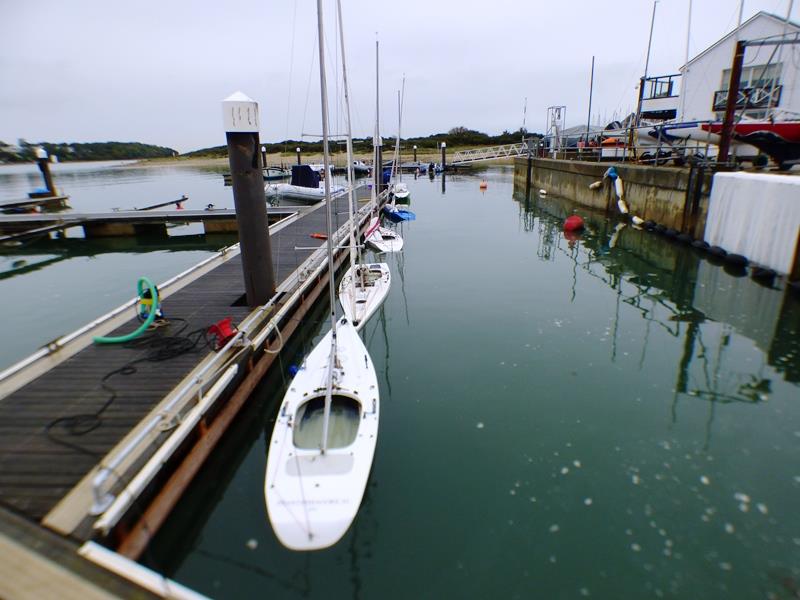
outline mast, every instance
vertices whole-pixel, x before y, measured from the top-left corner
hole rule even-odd
[[[401,93],[398,89],[398,132],[396,144],[395,160],[396,162],[396,174],[398,178],[398,181],[402,181],[402,170],[399,163],[400,159],[400,148],[401,114]]]
[[[373,141],[374,153],[375,154],[373,168],[374,181],[373,186],[375,197],[376,211],[377,209],[377,198],[383,179],[382,158],[380,150],[379,113],[379,42],[376,38],[375,48],[376,48],[375,60],[376,68],[376,113],[375,132]]]
[[[336,302],[334,288],[334,279],[335,275],[333,254],[332,231],[332,214],[330,188],[330,158],[328,144],[328,105],[325,69],[324,40],[322,0],[317,0],[319,56],[322,120],[323,148],[324,184],[326,206],[327,228],[327,240],[329,291],[330,311],[332,338],[327,377],[327,385],[324,410],[323,430],[321,444],[321,453],[325,454],[327,447],[328,430],[332,396],[332,383],[336,349]]]
[[[405,74],[402,80],[401,91],[399,97],[399,111],[398,134],[398,161],[400,160],[400,144],[401,130],[402,116],[404,100]],[[399,181],[402,182],[402,168],[399,162],[398,163],[399,175]]]
[[[689,0],[686,41],[684,66],[683,79],[681,83],[680,104],[680,120],[685,122],[686,120],[685,114],[686,90],[685,84],[688,73],[688,67],[690,47],[691,20],[692,14],[692,4],[693,0]]]
[[[347,76],[341,0],[337,0],[337,12],[342,61],[343,88],[345,103],[346,130],[347,136],[346,148],[348,167],[347,171],[349,183],[348,190],[348,218],[350,222],[350,247],[349,251],[351,270],[351,283],[355,289],[354,269],[356,264],[356,243],[354,213],[354,201],[353,190],[355,182],[353,163],[353,154],[351,120],[349,97],[349,89]],[[351,314],[355,316],[355,292],[351,296]],[[360,250],[359,250],[358,262],[361,263]],[[364,283],[362,275],[362,287]]]
[[[644,74],[641,80],[639,93],[639,97],[634,125],[638,128],[641,114],[641,109],[644,93],[644,87],[648,74],[649,64],[654,26],[656,10],[658,0],[654,0],[649,37]]]

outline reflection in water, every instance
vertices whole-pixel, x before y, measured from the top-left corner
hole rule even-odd
[[[716,403],[758,404],[769,399],[773,383],[763,372],[767,364],[774,367],[790,382],[800,382],[798,370],[798,303],[783,291],[757,285],[706,261],[689,248],[668,243],[654,235],[613,222],[585,209],[581,211],[588,228],[580,235],[563,233],[560,226],[573,209],[567,200],[540,197],[534,205],[528,197],[518,198],[522,228],[532,233],[538,223],[537,256],[541,261],[553,261],[560,252],[572,265],[570,303],[576,300],[579,273],[601,281],[617,293],[610,335],[611,363],[617,362],[621,302],[633,307],[646,323],[639,365],[641,371],[649,342],[651,324],[655,324],[673,338],[683,338],[682,353],[678,362],[671,414],[673,424],[677,422],[680,400],[684,398],[705,400],[708,404],[704,449],[710,446]],[[736,356],[729,358],[728,351],[733,330],[749,339],[763,352],[766,362],[754,372]]]

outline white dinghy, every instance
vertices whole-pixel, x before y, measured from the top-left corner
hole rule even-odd
[[[283,545],[292,550],[314,550],[326,548],[336,543],[347,531],[358,512],[370,472],[376,446],[379,420],[379,394],[377,378],[372,361],[356,329],[347,317],[337,319],[333,277],[334,271],[330,178],[326,178],[327,241],[331,329],[305,359],[285,395],[276,420],[269,446],[264,488],[268,515],[276,536]],[[317,0],[324,164],[329,166],[327,97],[321,0]],[[337,6],[339,14],[341,30],[341,8]]]

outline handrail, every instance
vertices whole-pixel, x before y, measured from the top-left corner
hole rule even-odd
[[[200,396],[196,405],[182,421],[178,427],[138,473],[115,498],[108,493],[101,501],[107,501],[109,497],[113,498],[113,502],[95,523],[93,529],[101,531],[105,536],[155,476],[160,466],[164,464],[179,445],[185,439],[215,401],[237,374],[239,369],[238,364],[232,364],[217,380],[207,393]],[[99,500],[95,496],[95,503]]]

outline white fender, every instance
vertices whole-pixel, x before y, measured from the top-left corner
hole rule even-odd
[[[601,181],[596,181],[589,185],[589,189],[595,190],[600,188],[601,187],[603,182]]]
[[[618,199],[622,200],[624,196],[624,190],[623,183],[621,177],[617,177],[614,183],[615,187],[615,192]]]

